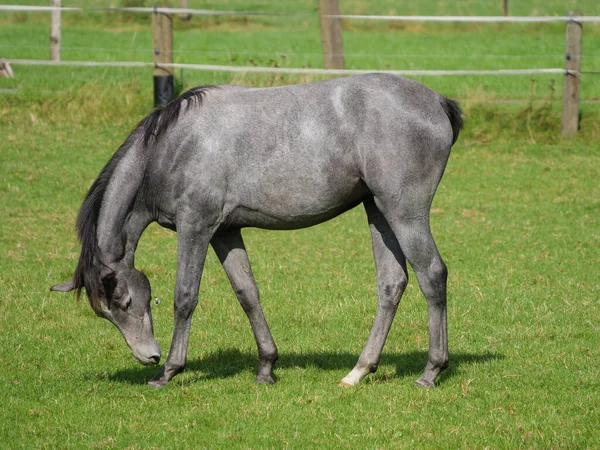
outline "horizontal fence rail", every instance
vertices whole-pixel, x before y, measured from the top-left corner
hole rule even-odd
[[[288,13],[266,12],[240,11],[217,10],[161,7],[116,7],[94,8],[71,7],[36,6],[6,5],[0,5],[0,11],[10,11],[47,12],[55,10],[84,12],[85,11],[92,11],[103,12],[107,11],[122,12],[147,13],[161,13],[166,14],[189,15],[212,16],[218,15],[233,16],[274,16],[279,17],[283,16],[296,17],[313,17],[317,14],[311,13]]]
[[[339,18],[351,20],[367,20],[390,21],[434,22],[450,22],[483,23],[540,23],[563,22],[570,22],[575,20],[570,16],[387,16],[365,15],[338,15]],[[600,16],[585,16],[583,17],[577,17],[577,22],[600,22]]]
[[[218,10],[157,7],[119,7],[97,8],[37,6],[14,5],[0,5],[0,11],[42,11],[50,12],[54,10],[69,11],[103,11],[174,14],[183,15],[196,15],[205,16],[226,15],[233,16],[238,15],[245,16],[308,17],[316,17],[318,13],[288,13]],[[575,20],[573,16],[420,16],[390,15],[326,15],[332,17],[350,20],[404,21],[431,22],[500,23],[535,23],[568,22]],[[577,16],[576,22],[600,22],[600,16]]]
[[[173,63],[171,64],[160,64],[161,67],[204,71],[245,72],[268,73],[294,74],[339,75],[356,75],[376,72],[407,76],[422,76],[491,75],[522,75],[545,74],[575,74],[575,71],[568,71],[561,68],[484,70],[375,70],[341,69],[295,68],[213,65]],[[16,59],[10,59],[11,64],[18,65],[63,66],[94,67],[155,67],[155,63],[147,62],[116,62],[72,61],[63,61]]]

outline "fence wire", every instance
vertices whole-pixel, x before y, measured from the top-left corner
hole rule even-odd
[[[359,58],[416,58],[455,59],[459,58],[468,59],[519,59],[542,58],[551,59],[564,58],[564,54],[523,54],[519,55],[511,54],[406,54],[402,53],[390,54],[368,53],[370,54],[360,53],[343,52],[343,56]],[[215,55],[247,55],[270,56],[303,56],[318,57],[322,56],[322,52],[316,53],[304,53],[288,51],[276,51],[270,52],[246,50],[211,51],[195,50],[173,49],[172,54],[192,54]],[[60,51],[88,51],[110,53],[151,53],[155,50],[152,48],[130,48],[120,47],[116,48],[102,47],[70,47],[62,45]],[[48,45],[41,45],[33,46],[0,44],[0,48],[47,50]],[[600,58],[600,55],[575,55],[581,58]]]

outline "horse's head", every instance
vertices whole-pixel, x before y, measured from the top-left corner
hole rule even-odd
[[[154,337],[151,311],[150,307],[151,293],[150,284],[145,274],[135,269],[123,269],[125,270],[109,271],[101,275],[101,287],[91,294],[90,303],[96,314],[112,322],[122,334],[136,359],[144,365],[156,364],[160,361],[161,351]],[[62,284],[54,286],[50,290],[68,292],[78,288],[73,280]],[[86,287],[89,296],[91,290]]]

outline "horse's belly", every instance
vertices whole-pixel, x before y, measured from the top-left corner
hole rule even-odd
[[[238,227],[255,227],[269,229],[294,229],[312,226],[327,221],[356,206],[363,201],[369,192],[365,184],[361,181],[346,190],[340,187],[324,190],[317,189],[298,192],[283,186],[278,190],[261,193],[257,193],[236,205],[232,211],[228,214],[227,225]]]

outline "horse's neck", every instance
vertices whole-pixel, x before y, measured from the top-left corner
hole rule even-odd
[[[145,167],[145,161],[142,157],[140,150],[134,146],[127,152],[114,170],[103,197],[102,205],[97,225],[97,242],[102,255],[103,262],[107,264],[123,261],[133,264],[133,254],[142,233],[151,221],[148,211],[141,207],[144,202],[136,201],[143,179]]]

